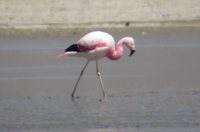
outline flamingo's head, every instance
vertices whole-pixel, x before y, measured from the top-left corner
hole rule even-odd
[[[132,56],[135,52],[136,50],[135,46],[135,42],[133,38],[131,37],[126,37],[122,39],[122,43],[126,45],[130,51],[130,55],[128,56]]]

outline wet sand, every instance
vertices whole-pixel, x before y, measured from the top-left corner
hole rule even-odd
[[[100,60],[100,66],[108,98],[106,103],[99,102],[101,96],[101,89],[95,73],[95,62],[90,63],[86,70],[85,74],[81,81],[76,93],[80,98],[72,102],[70,96],[80,71],[86,60],[79,58],[68,58],[56,59],[56,56],[62,52],[64,48],[73,43],[80,38],[80,35],[61,37],[22,39],[24,38],[0,38],[0,132],[20,132],[33,131],[42,132],[46,131],[51,132],[59,131],[76,132],[134,132],[175,132],[198,132],[200,129],[200,63],[200,32],[195,32],[171,33],[167,33],[153,33],[144,35],[136,34],[113,34],[117,41],[122,37],[128,35],[133,35],[136,41],[137,50],[133,57],[128,57],[129,52],[126,48],[124,55],[119,61],[111,61],[107,59]]]

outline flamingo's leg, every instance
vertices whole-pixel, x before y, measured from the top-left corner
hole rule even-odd
[[[88,60],[80,73],[79,77],[73,90],[72,95],[71,93],[72,101],[74,99],[74,95],[76,91],[78,84],[86,68],[89,62],[89,60]]]
[[[96,72],[101,85],[103,96],[103,100],[106,101],[106,96],[107,98],[104,85],[102,79],[101,74],[99,70],[98,64],[98,60],[96,60]]]

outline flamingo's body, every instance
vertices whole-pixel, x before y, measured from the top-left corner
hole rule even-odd
[[[82,37],[77,43],[70,46],[66,49],[65,50],[64,54],[59,55],[58,57],[64,56],[68,56],[83,57],[87,59],[88,60],[81,72],[77,82],[74,89],[72,93],[72,99],[74,98],[74,94],[75,92],[80,79],[88,63],[93,60],[96,60],[96,64],[97,74],[101,84],[103,93],[104,101],[106,97],[106,96],[102,80],[98,67],[98,60],[102,58],[106,57],[112,60],[116,60],[120,58],[123,54],[123,45],[125,45],[131,50],[130,57],[135,51],[135,46],[134,39],[131,37],[127,37],[123,38],[120,40],[119,41],[115,47],[115,42],[113,38],[110,34],[104,32],[98,31],[93,31],[95,32],[91,32]]]

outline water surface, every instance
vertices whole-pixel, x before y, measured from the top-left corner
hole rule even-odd
[[[119,61],[111,61],[107,59],[100,60],[100,69],[102,73],[104,83],[108,94],[108,98],[106,103],[98,102],[102,96],[100,86],[95,73],[95,63],[91,62],[87,68],[84,76],[80,82],[77,93],[80,98],[72,102],[70,96],[80,71],[86,61],[80,58],[67,58],[57,59],[56,56],[62,52],[65,48],[79,39],[80,35],[62,37],[25,39],[19,38],[0,38],[0,130],[5,132],[28,131],[65,131],[69,132],[84,131],[98,132],[102,131],[107,132],[129,132],[136,131],[140,132],[172,131],[183,132],[191,131],[198,132],[200,127],[200,69],[199,71],[200,63],[199,59],[200,55],[200,32],[186,32],[182,33],[173,33],[151,34],[142,35],[138,34],[128,34],[130,36],[135,36],[137,51],[132,57],[128,57],[129,52],[126,48],[124,55]],[[114,37],[118,40],[127,34],[115,34]]]

